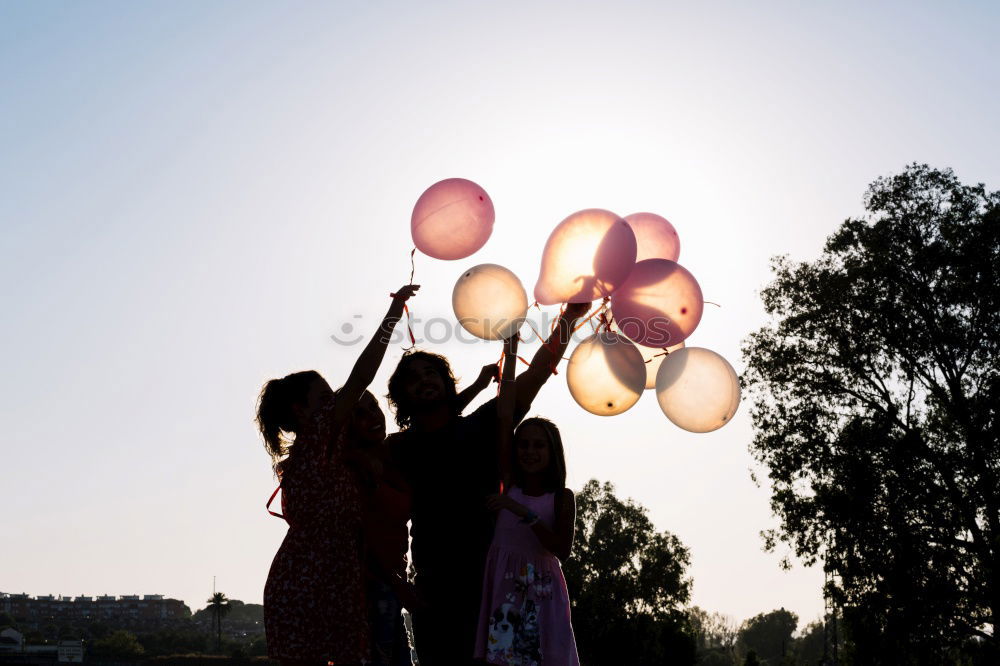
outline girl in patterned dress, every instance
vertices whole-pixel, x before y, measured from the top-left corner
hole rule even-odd
[[[505,393],[512,393],[517,337],[505,342],[505,370],[498,407],[500,429],[499,446],[506,493],[489,497],[489,507],[499,512],[485,571],[475,656],[490,663],[511,666],[579,666],[571,619],[568,593],[560,562],[570,555],[574,535],[575,501],[573,493],[565,487],[566,468],[560,433],[551,421],[538,417],[524,420],[514,433],[512,448],[510,443],[513,403]]]
[[[385,430],[385,420],[371,417],[379,409],[367,388],[380,365],[393,328],[403,312],[404,304],[420,287],[408,284],[397,291],[379,329],[357,360],[344,386],[336,394],[316,371],[298,372],[266,383],[259,399],[257,422],[281,484],[283,516],[289,528],[271,566],[264,591],[264,616],[268,655],[286,666],[316,666],[358,664],[369,658],[368,620],[364,592],[361,494],[355,466],[365,461],[365,455],[347,442],[360,428]]]

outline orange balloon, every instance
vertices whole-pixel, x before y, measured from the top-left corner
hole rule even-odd
[[[642,357],[635,345],[623,336],[610,331],[603,331],[589,337],[577,345],[568,363],[566,373],[567,383],[573,399],[587,411],[600,416],[610,416],[622,413],[633,406],[638,400],[644,388],[646,372]]]
[[[626,221],[610,211],[599,209],[586,209],[570,215],[557,226],[550,235],[543,252],[540,275],[534,291],[535,299],[538,303],[548,305],[567,302],[584,303],[608,296],[626,280],[635,263],[636,247],[635,235]]]

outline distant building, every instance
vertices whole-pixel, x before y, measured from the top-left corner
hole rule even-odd
[[[9,627],[0,632],[0,654],[5,653],[21,653],[24,649],[24,636],[18,631]]]
[[[79,663],[83,661],[84,653],[83,640],[63,640],[58,642],[57,657],[59,663]]]
[[[140,628],[161,626],[188,620],[191,616],[190,609],[180,600],[165,598],[161,595],[128,595],[120,597],[105,595],[96,597],[84,596],[71,597],[44,595],[33,598],[26,594],[12,594],[0,592],[0,611],[10,614],[22,629],[35,628],[48,624],[80,625],[95,622],[104,622],[115,626]]]

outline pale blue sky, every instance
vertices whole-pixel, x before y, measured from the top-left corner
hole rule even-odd
[[[473,178],[490,192],[498,212],[494,235],[482,251],[458,263],[417,258],[417,316],[450,318],[451,286],[465,267],[491,261],[514,269],[531,292],[546,235],[565,215],[585,207],[657,212],[674,222],[682,240],[681,262],[696,275],[711,306],[690,343],[719,351],[740,370],[739,341],[764,320],[756,292],[766,280],[769,256],[813,257],[840,220],[858,213],[866,184],[913,161],[953,167],[961,179],[1000,188],[999,7],[996,3],[487,3],[7,2],[0,4],[0,205],[4,318],[0,410],[5,424],[2,485],[9,505],[0,550],[0,590],[36,594],[162,593],[201,607],[217,574],[221,591],[257,602],[284,525],[262,510],[274,482],[252,420],[255,396],[266,378],[315,367],[336,384],[343,379],[358,349],[335,346],[328,337],[347,321],[373,328],[392,290],[408,278],[409,211],[424,187],[447,176]],[[603,420],[576,407],[560,373],[545,387],[533,410],[557,420],[565,433],[571,486],[597,476],[648,507],[658,527],[675,532],[693,551],[694,603],[741,618],[784,605],[810,621],[822,612],[819,570],[779,571],[780,554],[762,554],[758,531],[773,526],[766,489],[752,484],[747,405],[727,427],[709,435],[684,434],[664,419],[651,393],[624,415]],[[499,353],[495,345],[438,345],[467,379]],[[395,346],[373,387],[379,395],[400,348]]]

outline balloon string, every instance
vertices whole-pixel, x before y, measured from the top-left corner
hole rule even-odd
[[[648,359],[643,362],[648,364],[648,363],[652,362],[654,358],[661,356],[669,355],[670,351],[664,346],[661,353],[654,354]]]
[[[403,308],[406,315],[408,332],[411,342],[410,346],[404,348],[404,351],[408,351],[414,348],[416,344],[411,321],[411,314],[407,304],[403,303]],[[391,293],[388,295],[392,298],[396,297],[396,293]]]
[[[499,397],[502,386],[503,368],[505,355],[503,351],[501,351],[499,359],[496,363],[497,371],[497,379],[498,377],[496,395]]]
[[[531,322],[531,321],[526,319],[525,322],[532,330],[534,334],[539,341],[543,341],[542,337],[538,331]],[[523,341],[523,339],[520,340]]]
[[[267,502],[265,507],[269,513],[273,516],[278,517],[284,519],[283,515],[270,510],[270,506],[281,489],[280,483],[279,485],[274,491]]]
[[[608,298],[604,298],[599,306],[582,320],[580,324],[575,327],[572,331],[574,333],[584,326],[595,316],[602,313],[607,307]]]
[[[543,343],[543,347],[549,351],[551,357],[550,364],[550,372],[554,375],[558,374],[557,366],[562,356],[557,358],[555,352],[559,344],[559,340],[552,340],[551,342]],[[550,331],[550,339],[554,336],[557,330],[566,308],[566,304],[561,304],[559,314],[553,322]]]
[[[598,318],[599,321],[596,332],[600,330],[601,326],[603,325],[605,331],[610,331],[611,319],[609,316],[609,310],[607,306],[608,298],[605,298],[602,304],[602,308],[599,313]]]
[[[403,308],[406,315],[408,334],[412,344],[408,347],[404,347],[404,351],[408,351],[414,348],[416,345],[415,337],[412,326],[412,315],[408,306],[405,302]],[[408,284],[412,286],[415,273],[415,253],[417,248],[413,247],[410,254],[411,268],[410,278]],[[391,298],[396,298],[396,293],[390,293]]]
[[[714,305],[717,307],[722,308],[720,307],[722,306],[717,303],[709,301],[703,301],[703,303]]]
[[[559,321],[563,315],[566,308],[566,304],[561,304],[559,314],[553,322],[550,328],[550,335],[555,332],[558,327]]]

